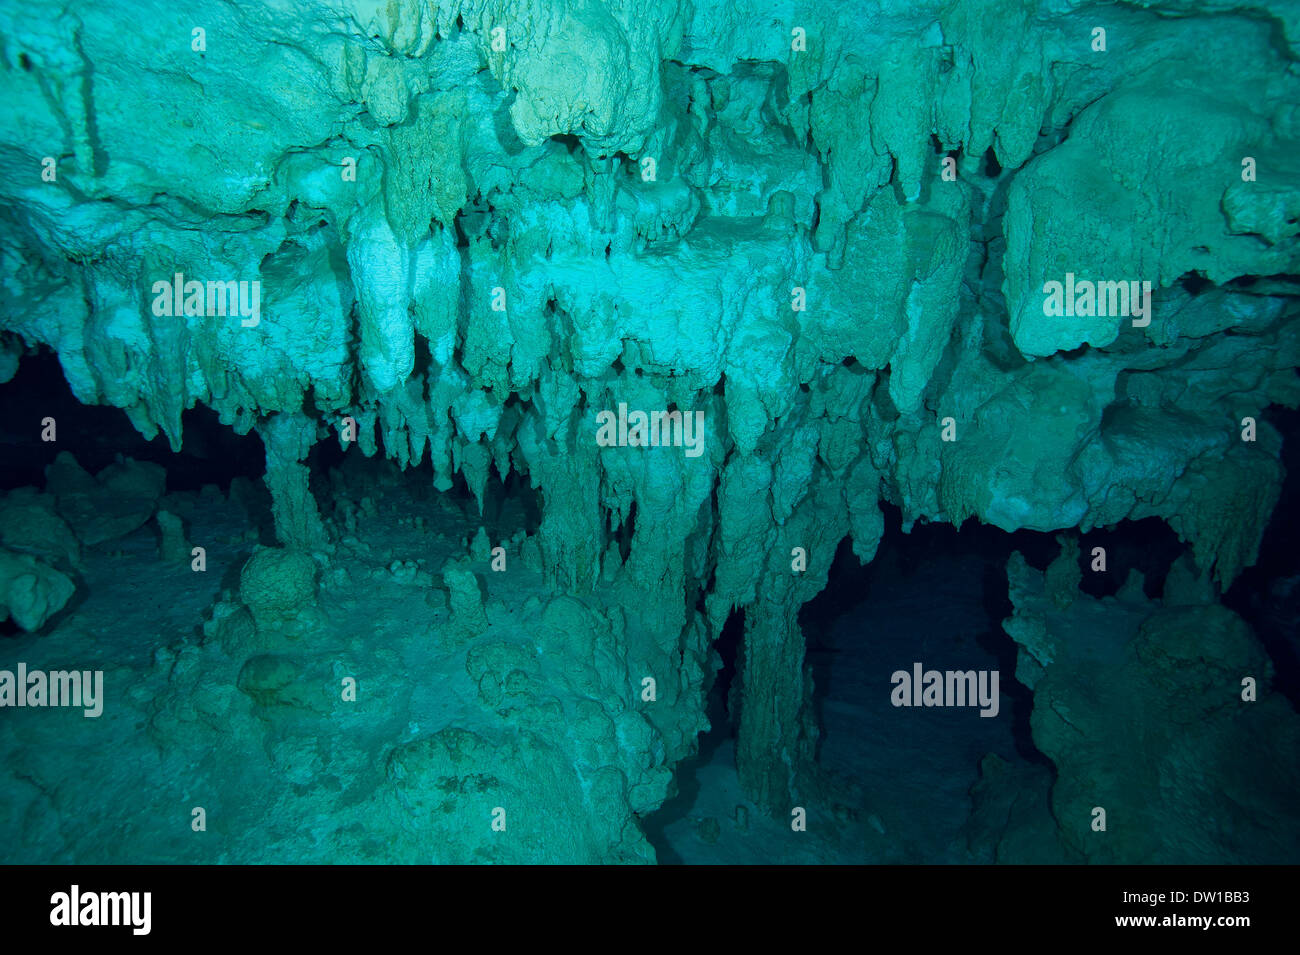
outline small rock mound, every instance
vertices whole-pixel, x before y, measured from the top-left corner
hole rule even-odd
[[[311,557],[303,552],[281,548],[262,548],[252,555],[240,572],[240,597],[251,613],[258,628],[276,627],[293,620],[304,607],[312,603],[315,597],[317,568]]]

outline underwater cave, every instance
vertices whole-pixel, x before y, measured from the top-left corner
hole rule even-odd
[[[113,0],[36,16],[0,8],[0,863],[1293,864],[1300,860],[1300,167],[1300,20],[1282,0],[1034,5],[1008,0],[813,5],[695,2],[303,4],[292,13],[179,0],[158,23],[169,41],[141,45],[119,28],[140,12]]]

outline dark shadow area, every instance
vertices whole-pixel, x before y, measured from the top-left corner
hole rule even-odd
[[[419,464],[408,464],[404,469],[394,460],[384,457],[382,445],[368,458],[357,444],[345,448],[335,435],[314,445],[308,460],[313,492],[324,518],[345,524],[338,507],[342,501],[358,506],[365,499],[395,495],[389,504],[375,505],[384,510],[396,506],[410,508],[410,517],[430,511],[437,497],[452,502],[468,520],[485,528],[493,544],[509,538],[521,527],[529,535],[537,533],[541,519],[540,495],[525,475],[512,470],[503,481],[494,463],[489,466],[482,494],[482,507],[460,471],[453,475],[451,487],[444,491],[438,491],[430,451],[426,448]]]
[[[1300,533],[1300,411],[1273,405],[1262,415],[1283,437],[1281,456],[1286,475],[1280,496],[1262,539],[1256,564],[1242,572],[1223,597],[1224,604],[1244,618],[1252,627],[1271,658],[1275,669],[1274,687],[1285,696],[1296,710],[1300,712],[1300,549],[1296,546]]]
[[[1013,551],[1020,551],[1031,565],[1043,570],[1060,551],[1055,535],[1022,530],[1010,534],[972,519],[959,528],[940,523],[916,523],[909,534],[903,531],[900,510],[882,502],[886,529],[874,559],[863,567],[853,552],[850,538],[841,542],[829,572],[826,589],[801,609],[799,618],[814,683],[813,706],[819,727],[825,726],[828,689],[834,686],[833,671],[844,653],[857,649],[846,641],[872,643],[872,652],[890,660],[926,662],[924,652],[936,649],[940,629],[931,622],[893,619],[911,605],[946,604],[974,616],[961,622],[960,629],[971,635],[969,647],[996,659],[1003,699],[1001,718],[1011,720],[1017,754],[1028,761],[1047,762],[1033,744],[1028,724],[1033,700],[1028,690],[1014,679],[1017,647],[1002,629],[1002,621],[1012,614],[1005,567]]]
[[[715,646],[722,662],[706,701],[706,712],[711,729],[699,735],[697,753],[678,764],[674,772],[674,792],[658,810],[641,820],[644,833],[655,850],[660,864],[683,864],[683,860],[672,847],[664,831],[669,826],[687,817],[697,800],[700,791],[699,770],[714,759],[720,746],[735,735],[731,702],[739,665],[738,657],[744,634],[744,611],[733,609]]]
[[[253,433],[241,437],[220,421],[212,409],[200,406],[182,413],[182,449],[174,454],[162,433],[146,441],[120,408],[82,404],[73,396],[57,357],[45,348],[22,357],[16,377],[0,386],[0,490],[24,486],[45,487],[45,469],[61,451],[70,452],[84,469],[94,474],[113,463],[119,455],[164,466],[167,470],[167,491],[196,491],[206,484],[215,484],[226,492],[235,477],[261,478],[266,464],[261,440]],[[54,441],[42,441],[45,419],[54,418]]]
[[[1159,518],[1152,517],[1137,521],[1128,521],[1106,528],[1097,528],[1079,537],[1079,564],[1082,574],[1080,588],[1084,593],[1097,598],[1114,595],[1121,589],[1131,571],[1135,570],[1143,575],[1143,590],[1147,597],[1157,599],[1163,595],[1165,580],[1172,565],[1186,548],[1169,525]],[[1096,571],[1092,567],[1104,558],[1106,571]],[[1104,553],[1097,555],[1096,548],[1101,548]]]

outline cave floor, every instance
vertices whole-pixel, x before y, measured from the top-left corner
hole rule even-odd
[[[204,618],[223,592],[238,590],[240,568],[258,542],[271,543],[267,503],[252,484],[227,497],[211,489],[167,496],[163,506],[185,519],[189,538],[207,548],[207,571],[160,560],[157,528],[151,523],[118,540],[86,548],[79,597],[39,635],[20,634],[5,640],[6,660],[25,660],[29,669],[97,668],[105,670],[105,710],[92,731],[78,709],[0,710],[0,746],[8,779],[0,788],[0,839],[7,862],[422,862],[412,845],[380,834],[403,823],[393,818],[384,758],[393,746],[445,725],[472,727],[481,711],[460,654],[440,650],[435,634],[448,615],[444,596],[433,597],[432,573],[486,522],[448,494],[413,493],[411,485],[377,483],[343,497],[360,501],[321,579],[318,600],[276,648],[358,679],[361,706],[354,715],[250,706],[236,688],[244,654],[228,655],[204,629]],[[810,651],[820,726],[818,796],[809,801],[807,832],[762,813],[740,792],[725,712],[710,712],[715,729],[700,737],[700,754],[679,764],[677,796],[642,822],[661,862],[710,863],[972,862],[962,831],[971,814],[970,790],[985,752],[1018,760],[1009,717],[982,720],[975,709],[894,709],[889,674],[918,660],[928,667],[996,669],[999,661],[977,640],[989,617],[982,605],[980,558],[943,554],[911,571],[883,562],[864,601],[823,628]],[[526,635],[527,609],[548,596],[538,576],[521,570],[498,593]],[[491,526],[493,540],[504,539],[525,520],[519,506],[509,503]],[[196,806],[206,811],[207,832],[190,827]]]
[[[77,598],[41,632],[13,634],[0,643],[6,668],[25,661],[28,670],[103,669],[103,715],[90,720],[77,708],[0,709],[0,843],[6,863],[421,862],[402,841],[377,838],[393,825],[384,762],[389,749],[433,727],[472,724],[480,710],[460,653],[453,657],[439,647],[435,634],[447,617],[445,593],[431,599],[432,573],[484,522],[443,495],[403,496],[401,488],[376,491],[356,534],[345,534],[320,582],[317,604],[270,649],[296,655],[337,688],[343,675],[356,675],[358,711],[250,707],[237,688],[244,653],[232,657],[202,631],[205,615],[223,590],[237,590],[241,567],[259,539],[270,543],[269,516],[258,487],[247,504],[214,492],[169,494],[162,505],[185,519],[189,540],[206,547],[207,571],[160,560],[158,530],[152,522],[122,538],[85,549]],[[509,582],[511,613],[545,591],[538,576],[521,569]],[[193,809],[205,810],[207,831],[192,829]],[[415,527],[418,515],[438,534]],[[410,673],[434,674],[437,678],[410,680]]]

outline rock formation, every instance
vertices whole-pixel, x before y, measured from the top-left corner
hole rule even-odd
[[[1184,657],[1222,677],[1266,671],[1248,632],[1213,600],[1252,562],[1285,478],[1269,405],[1300,405],[1300,17],[1285,0],[1145,0],[1099,5],[980,0],[911,3],[437,0],[54,5],[0,9],[0,380],[37,348],[53,350],[78,400],[122,409],[142,435],[184,448],[183,413],[200,405],[263,443],[276,550],[209,544],[210,576],[228,578],[189,627],[157,634],[155,658],[127,660],[156,750],[146,777],[168,780],[189,746],[215,745],[254,761],[246,785],[268,791],[248,806],[220,805],[218,759],[150,798],[206,805],[242,861],[260,857],[238,828],[302,811],[268,781],[286,779],[333,822],[325,844],[281,833],[281,850],[312,858],[651,860],[637,821],[671,793],[673,768],[693,750],[718,662],[712,646],[731,613],[744,611],[736,760],[749,797],[779,817],[817,798],[816,723],[797,612],[822,589],[840,541],[869,562],[884,531],[881,501],[900,508],[904,520],[1054,531],[1161,517],[1184,542],[1211,595],[1198,607],[1122,613],[1139,631],[1111,660],[1177,701]],[[0,609],[36,631],[69,600],[79,550],[129,535],[158,509],[163,479],[126,462],[94,477],[60,457],[40,501],[5,500]],[[399,528],[380,491],[324,491],[311,455],[324,445],[426,471],[438,494],[464,483],[482,513],[503,483],[536,496],[536,526],[519,517],[484,556],[458,544],[481,529],[474,516]],[[1074,698],[1058,679],[1088,666],[1024,594],[1042,585],[1012,566],[1023,667],[1044,701]],[[1034,738],[1061,770],[1051,798],[1065,844],[1087,855],[1067,824],[1093,796],[1096,751],[1074,751],[1049,701],[1035,708]],[[32,739],[0,726],[16,766],[38,786],[62,772]],[[54,857],[120,858],[105,827]],[[45,555],[10,542],[11,528],[44,520]],[[420,544],[375,550],[363,532],[382,523]],[[0,797],[9,820],[48,796],[16,787]],[[1149,718],[1196,722],[1205,700]],[[340,740],[366,719],[374,738],[352,751]],[[150,858],[194,857],[180,835]],[[1181,759],[1160,724],[1157,761]],[[121,21],[151,23],[149,42]],[[1071,705],[1102,714],[1102,696]]]

